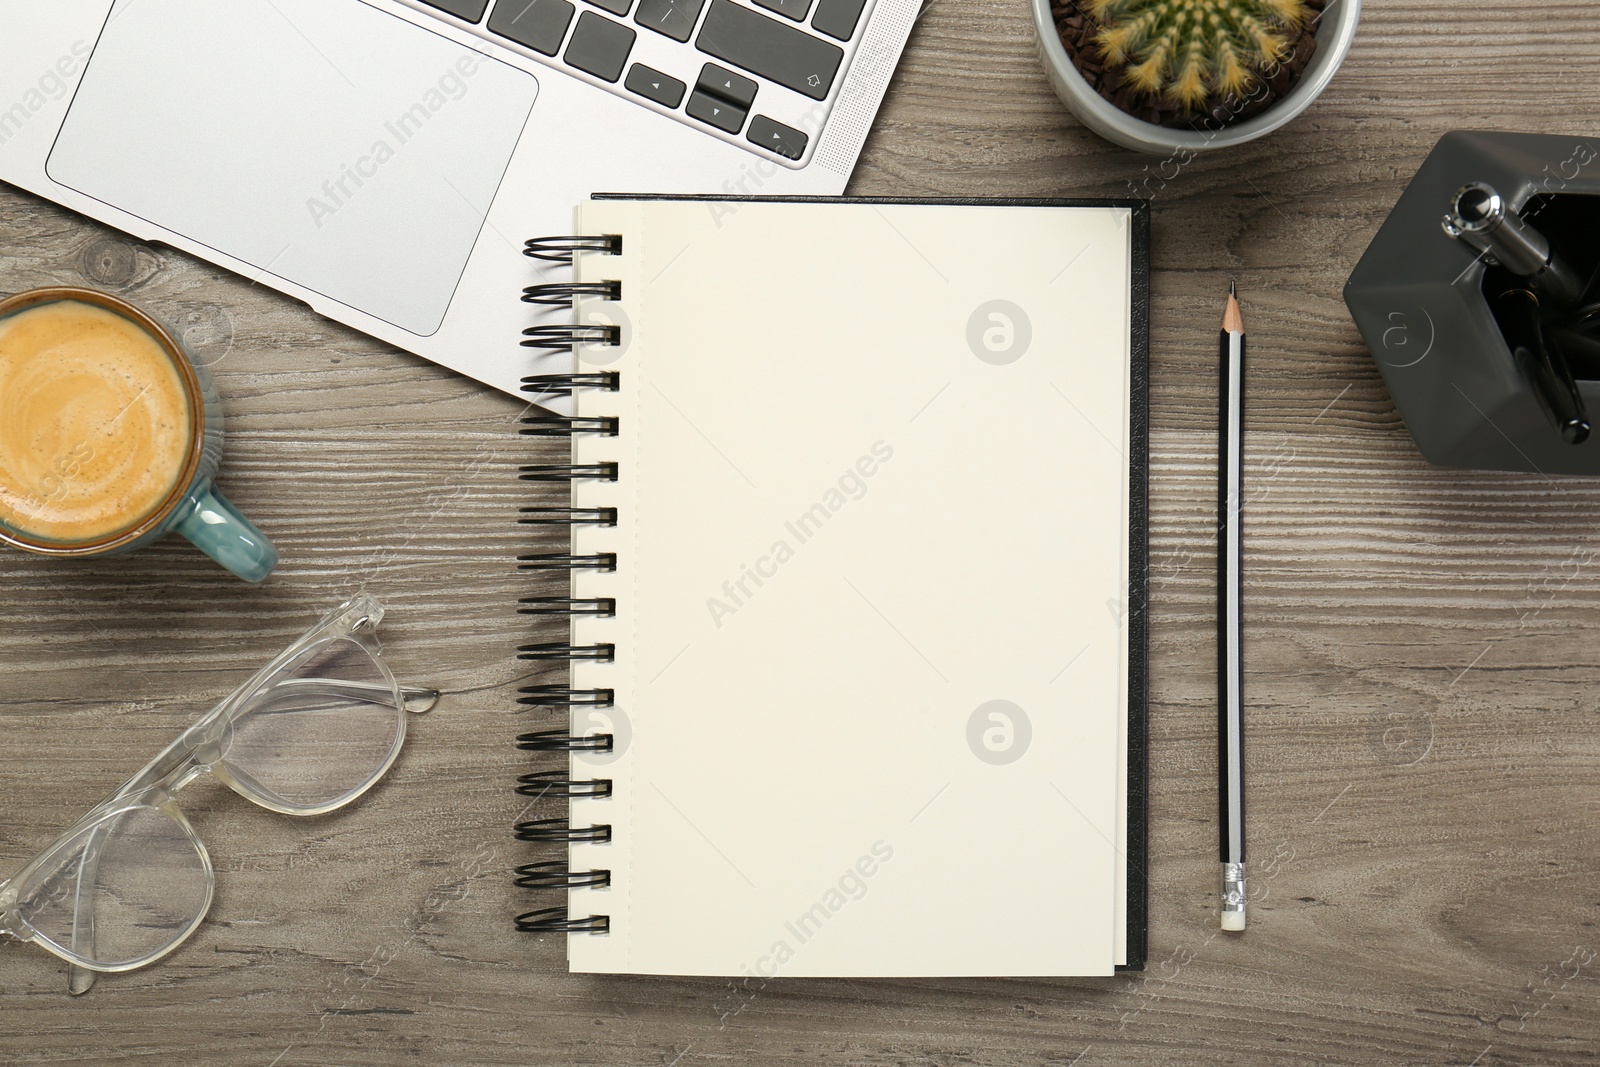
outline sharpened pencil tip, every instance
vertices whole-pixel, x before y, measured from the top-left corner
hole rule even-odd
[[[1230,278],[1230,296],[1237,297],[1236,288],[1236,282]]]
[[[1244,327],[1241,308],[1232,284],[1230,282],[1230,293],[1226,301],[1222,327],[1223,333],[1244,333]]]

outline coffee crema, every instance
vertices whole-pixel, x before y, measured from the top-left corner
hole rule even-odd
[[[135,528],[163,506],[186,466],[193,437],[193,417],[183,376],[162,344],[139,324],[104,308],[80,300],[66,299],[29,307],[0,318],[0,523],[24,538],[69,545],[99,542]]]

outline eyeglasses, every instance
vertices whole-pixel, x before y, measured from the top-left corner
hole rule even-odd
[[[70,991],[86,992],[96,972],[124,972],[145,966],[170,953],[197,929],[211,904],[215,878],[208,851],[173,798],[180,789],[208,771],[241,796],[272,811],[305,817],[333,811],[359,798],[393,765],[405,738],[407,713],[426,713],[438,699],[437,690],[401,688],[382,658],[376,632],[384,610],[374,598],[363,594],[340,606],[184,732],[164,751],[0,887],[0,932],[42,947],[74,965]]]

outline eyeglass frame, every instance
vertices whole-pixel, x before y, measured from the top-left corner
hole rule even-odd
[[[320,645],[348,639],[364,648],[388,685],[337,679],[286,679],[283,685],[310,681],[359,695],[386,692],[404,713],[421,714],[431,710],[440,695],[435,689],[401,686],[383,657],[376,631],[385,611],[375,597],[362,593],[340,605],[181,733],[169,746],[49,844],[12,877],[0,881],[0,933],[42,948],[73,966],[68,989],[75,995],[88,991],[96,973],[124,973],[154,964],[181,946],[204,922],[214,898],[215,871],[208,851],[173,795],[207,771],[253,804],[281,814],[309,817],[337,810],[360,798],[388,773],[404,744],[408,714],[401,714],[390,753],[362,785],[322,805],[292,806],[276,803],[243,786],[223,764],[223,738],[236,712],[264,692],[268,678]],[[72,952],[36,931],[18,912],[18,888],[77,836],[141,807],[160,811],[184,832],[200,858],[207,878],[204,900],[186,931],[158,951],[136,961],[108,964]],[[98,834],[85,845],[73,914],[72,944],[93,943],[93,906],[84,896],[94,892],[95,879],[81,873],[98,863]],[[24,937],[17,927],[34,935]]]

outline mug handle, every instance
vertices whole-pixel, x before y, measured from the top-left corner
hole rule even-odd
[[[176,530],[212,559],[247,582],[259,583],[269,575],[279,561],[279,554],[270,541],[225,497],[213,488],[191,495],[182,507],[188,512],[176,525]]]

